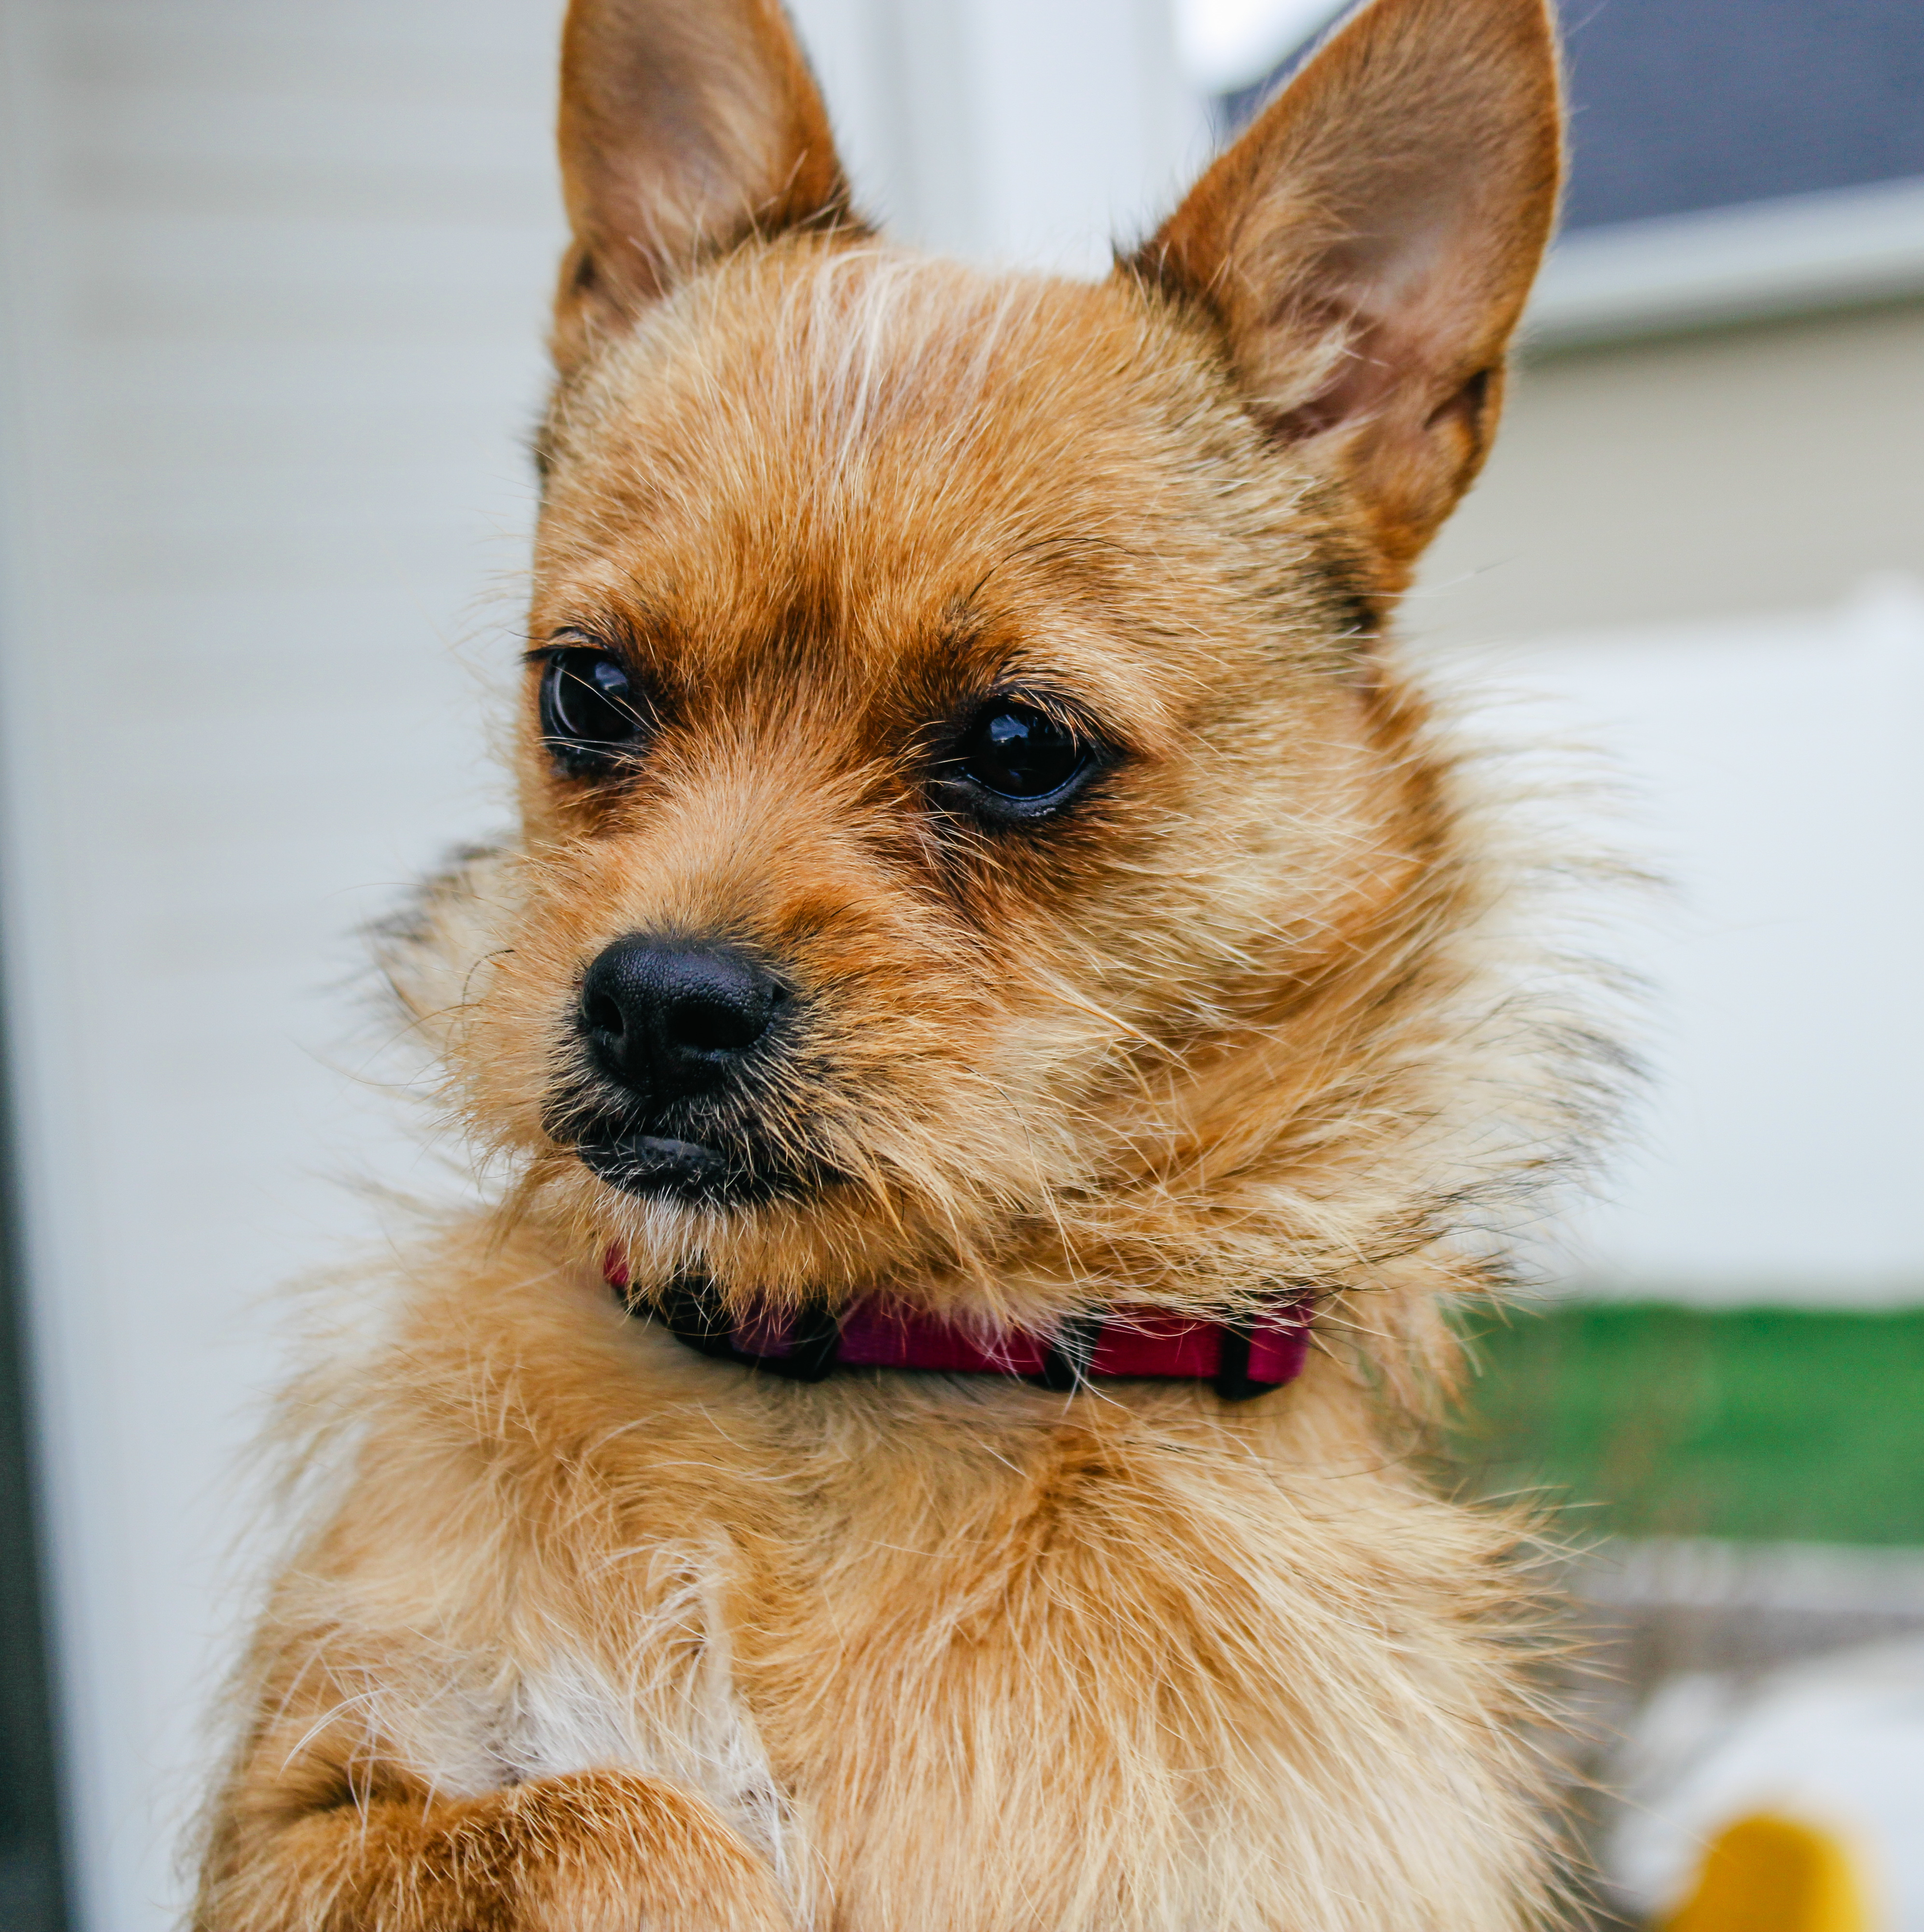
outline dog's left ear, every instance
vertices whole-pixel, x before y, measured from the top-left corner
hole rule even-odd
[[[1506,350],[1553,225],[1562,169],[1557,38],[1545,0],[1373,0],[1338,31],[1242,137],[1213,164],[1162,230],[1123,268],[1206,309],[1218,325],[1246,402],[1271,435],[1347,478],[1374,525],[1389,590],[1407,580],[1410,566],[1481,466],[1499,413]]]
[[[780,0],[571,0],[564,28],[558,134],[565,200],[573,235],[557,294],[553,348],[565,374],[598,338],[618,333],[696,266],[748,236],[845,218],[849,193],[822,98]]]

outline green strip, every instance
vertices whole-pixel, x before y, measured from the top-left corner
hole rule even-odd
[[[1924,1544],[1924,1308],[1868,1313],[1764,1310],[1706,1311],[1656,1303],[1562,1304],[1542,1313],[1474,1314],[1468,1324],[1479,1367],[1452,1448],[1470,1486],[1487,1493],[1546,1487],[1565,1508],[1566,1527],[1580,1534],[1695,1536],[1875,1544]]]

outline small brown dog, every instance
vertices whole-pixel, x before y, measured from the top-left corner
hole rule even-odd
[[[1491,1280],[1492,1205],[1565,1159],[1594,1092],[1594,1054],[1528,963],[1486,805],[1385,636],[1415,560],[1483,460],[1499,410],[1507,345],[1552,222],[1560,164],[1556,47],[1544,0],[1377,0],[1347,23],[1149,242],[1098,285],[972,270],[886,245],[853,213],[820,102],[776,0],[575,0],[566,28],[560,141],[574,238],[559,294],[520,764],[522,834],[433,885],[391,955],[401,996],[442,1051],[451,1106],[509,1179],[499,1206],[427,1244],[380,1348],[298,1411],[333,1484],[270,1603],[248,1672],[245,1736],[211,1818],[196,1924],[205,1932],[672,1932],[778,1926],[879,1932],[1494,1932],[1532,1922],[1551,1898],[1551,1825],[1530,1751],[1507,1520],[1440,1499],[1409,1467],[1410,1431],[1449,1368],[1446,1298]]]

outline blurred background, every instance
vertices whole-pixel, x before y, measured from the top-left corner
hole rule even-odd
[[[514,655],[546,291],[561,238],[549,137],[559,0],[0,0],[0,922],[9,1112],[0,1422],[0,1926],[146,1932],[178,1909],[175,1846],[201,1780],[202,1714],[234,1636],[235,1466],[277,1370],[272,1287],[379,1232],[359,1177],[406,1191],[448,1186],[367,1070],[352,934],[424,865],[505,816],[488,722]],[[1780,1916],[1719,1920],[1704,1848],[1736,1824],[1877,1928],[1924,1924],[1924,8],[1914,0],[1568,0],[1575,166],[1565,232],[1539,294],[1503,439],[1408,604],[1407,629],[1478,715],[1553,761],[1597,746],[1621,772],[1587,827],[1673,878],[1674,895],[1606,916],[1597,941],[1647,979],[1653,1084],[1635,1152],[1598,1208],[1545,1234],[1554,1293],[1536,1313],[1477,1319],[1479,1376],[1455,1448],[1458,1481],[1560,1498],[1575,1585],[1611,1667],[1579,1684],[1589,1725],[1573,1764],[1629,1794],[1587,1804],[1610,1901],[1632,1920],[1813,1925]],[[903,236],[972,256],[1099,272],[1111,235],[1137,236],[1329,21],[1320,0],[799,0],[862,197]]]

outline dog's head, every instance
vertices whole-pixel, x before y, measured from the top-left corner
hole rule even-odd
[[[1152,238],[1099,284],[973,270],[886,245],[854,214],[818,94],[775,0],[574,0],[567,26],[560,140],[574,240],[561,281],[519,756],[524,839],[483,893],[495,906],[449,1046],[467,1116],[587,1242],[619,1240],[645,1280],[698,1262],[725,1287],[839,1294],[882,1282],[937,1301],[987,1294],[1014,1313],[1119,1290],[1220,1304],[1427,1237],[1393,1158],[1425,1112],[1476,895],[1446,760],[1385,652],[1384,621],[1418,554],[1482,461],[1498,410],[1506,347],[1552,220],[1560,161],[1554,44],[1542,0],[1377,0],[1338,33]]]

